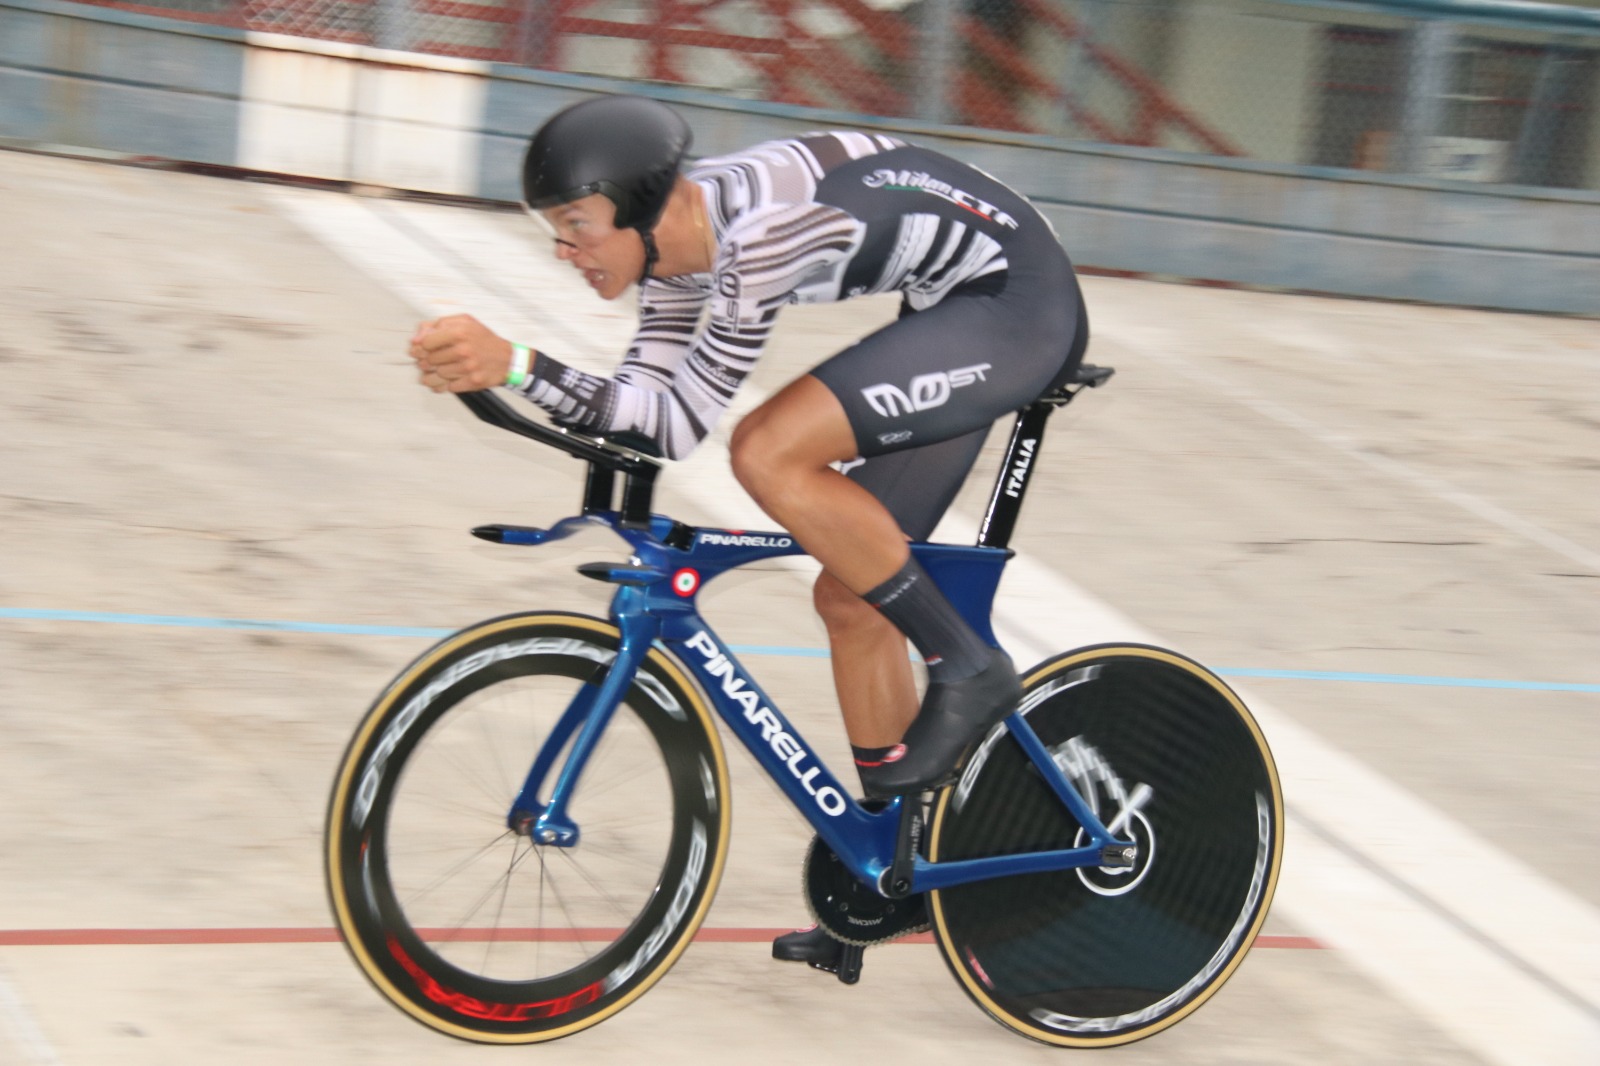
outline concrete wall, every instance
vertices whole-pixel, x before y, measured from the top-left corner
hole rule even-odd
[[[246,168],[418,190],[473,195],[480,191],[480,121],[490,80],[487,64],[263,34],[251,34],[245,60],[238,128],[237,165]]]
[[[1002,135],[825,113],[651,86],[646,90],[680,107],[696,131],[696,153],[724,152],[770,137],[833,125],[884,128],[951,152],[1005,179],[1041,204],[1079,266],[1303,290],[1531,310],[1600,313],[1600,194],[1466,185]],[[639,88],[591,78],[223,29],[47,0],[0,0],[0,137],[25,145],[51,144],[498,200],[514,200],[521,152],[527,134],[552,111],[595,90]]]
[[[66,4],[13,4],[0,5],[0,135],[27,140],[216,163],[232,162],[246,50],[243,36],[173,32],[180,24]]]

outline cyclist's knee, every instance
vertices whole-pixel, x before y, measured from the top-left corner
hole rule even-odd
[[[813,589],[813,604],[830,635],[845,635],[865,629],[893,625],[875,609],[824,570],[815,583]]]
[[[732,433],[730,446],[734,475],[753,496],[763,489],[778,491],[797,474],[826,468],[829,464],[854,458],[857,452],[854,434],[842,408],[823,384],[810,376],[799,378],[741,420]]]
[[[762,413],[759,409],[747,416],[736,425],[730,439],[729,449],[732,472],[741,486],[759,500],[761,492],[771,475],[773,456],[763,443],[766,432],[763,426]]]
[[[762,501],[784,487],[785,479],[796,467],[804,462],[804,442],[796,439],[800,435],[780,414],[763,405],[750,413],[735,426],[729,445],[732,470],[739,484],[756,499]]]

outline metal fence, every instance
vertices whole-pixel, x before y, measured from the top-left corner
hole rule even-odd
[[[282,33],[513,63],[543,69],[703,87],[743,97],[941,123],[1288,163],[1549,187],[1600,189],[1600,10],[1495,0],[726,0],[157,0],[143,4],[87,2]]]

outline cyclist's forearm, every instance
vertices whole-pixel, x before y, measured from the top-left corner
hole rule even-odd
[[[578,370],[540,352],[535,352],[528,382],[516,390],[552,414],[556,419],[596,433],[624,431],[641,434],[655,441],[666,457],[676,459],[686,455],[705,435],[705,428],[691,417],[674,394],[636,386]]]
[[[528,380],[516,390],[562,421],[593,430],[636,429],[612,424],[615,403],[613,382],[608,379],[580,371],[535,350]]]

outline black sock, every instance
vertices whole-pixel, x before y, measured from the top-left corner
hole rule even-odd
[[[904,745],[897,744],[884,747],[866,748],[851,744],[851,750],[859,776],[865,769],[883,765],[890,755],[894,754],[896,761],[904,752]],[[867,796],[861,800],[861,806],[868,811],[880,811],[886,802],[881,799]],[[867,791],[866,781],[862,780],[863,794]]]
[[[980,672],[990,661],[993,649],[969,627],[912,555],[896,574],[864,596],[865,601],[875,607],[911,640],[927,663],[930,682],[941,683],[960,680]]]
[[[873,767],[882,764],[888,756],[901,746],[897,744],[884,747],[868,748],[858,746],[851,744],[851,748],[854,760],[858,766]]]

